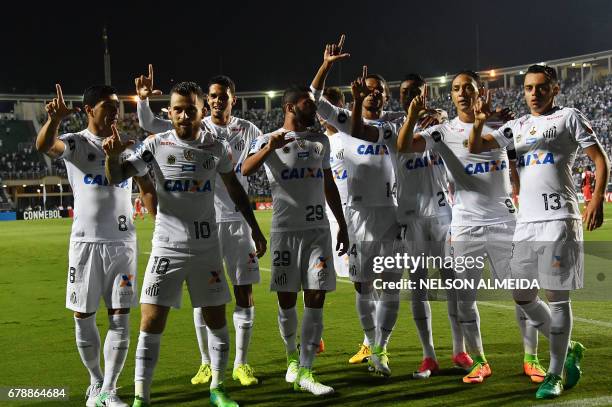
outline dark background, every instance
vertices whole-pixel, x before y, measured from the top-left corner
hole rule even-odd
[[[133,77],[146,71],[147,63],[153,63],[156,69],[156,85],[166,93],[174,81],[193,80],[205,85],[208,77],[222,72],[235,79],[239,91],[280,89],[291,83],[309,83],[321,60],[325,42],[337,41],[340,33],[347,34],[345,50],[352,54],[351,59],[336,67],[330,77],[329,84],[345,84],[360,72],[361,65],[367,64],[372,72],[379,72],[389,80],[397,80],[411,70],[430,76],[454,72],[464,68],[484,69],[525,64],[612,49],[612,0],[555,1],[463,1],[431,0],[422,2],[408,1],[249,1],[137,3],[125,0],[121,2],[88,1],[41,4],[24,1],[4,2],[0,26],[0,93],[52,93],[56,82],[61,82],[65,93],[80,94],[87,85],[104,82],[102,27],[107,24],[112,67],[112,82],[121,94],[133,93]],[[478,53],[476,43],[476,26],[480,35]]]

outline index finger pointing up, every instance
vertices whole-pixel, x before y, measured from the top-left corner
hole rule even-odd
[[[57,96],[58,101],[62,101],[63,103],[63,95],[62,90],[60,84],[56,84],[56,88]]]
[[[490,104],[491,100],[491,93],[490,89],[487,89],[485,95],[485,102],[487,105]]]
[[[345,34],[342,34],[339,41],[337,45],[340,51],[341,51],[345,40]]]
[[[153,80],[153,68],[152,64],[150,64],[148,65],[149,75],[149,79]]]
[[[363,68],[362,73],[362,77],[365,81],[366,76],[367,78],[368,72],[367,65],[364,65]]]

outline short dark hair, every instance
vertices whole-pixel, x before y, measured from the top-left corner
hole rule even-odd
[[[284,112],[286,104],[293,104],[297,103],[299,99],[306,95],[310,94],[310,90],[308,87],[301,85],[292,85],[285,89],[283,94],[282,103],[282,107]]]
[[[462,75],[466,75],[470,77],[476,81],[479,87],[481,84],[481,80],[480,76],[477,72],[470,70],[462,70],[454,75],[451,84],[458,76]]]
[[[323,96],[330,102],[334,105],[340,105],[338,104],[344,105],[345,101],[345,98],[343,92],[337,87],[326,87],[323,93]]]
[[[225,75],[218,75],[213,77],[208,81],[207,88],[207,93],[211,86],[215,84],[223,86],[229,89],[233,96],[234,94],[235,96],[235,84],[231,78]]]
[[[84,91],[83,96],[83,104],[88,106],[93,107],[99,102],[109,96],[117,93],[115,88],[111,86],[105,85],[94,85],[89,87]]]
[[[171,90],[170,95],[176,93],[183,96],[190,96],[193,94],[195,94],[199,100],[204,100],[204,93],[199,85],[194,82],[188,81],[184,81],[186,82],[181,82],[174,85]]]
[[[543,65],[535,64],[528,67],[526,74],[533,73],[541,73],[545,75],[549,81],[553,82],[557,82],[558,81],[557,77],[557,73],[555,68],[545,65]]]
[[[414,82],[417,87],[423,86],[425,82],[424,78],[420,75],[416,73],[408,73],[410,74],[406,74],[402,82],[409,81],[409,80]]]

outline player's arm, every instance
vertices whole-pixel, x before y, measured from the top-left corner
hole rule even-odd
[[[341,200],[333,174],[330,168],[328,168],[323,170],[324,174],[324,185],[326,201],[338,223],[339,227],[337,238],[337,245],[335,249],[338,253],[339,257],[347,253],[349,246],[349,242],[346,222],[343,213]]]
[[[513,149],[507,151],[509,162],[509,169],[510,179],[512,190],[512,192],[515,197],[519,195],[520,191],[520,179],[517,168],[516,151]]]
[[[269,155],[275,150],[283,147],[294,140],[294,138],[285,138],[287,133],[277,133],[270,136],[268,142],[260,147],[259,150],[248,156],[244,161],[241,168],[241,171],[244,176],[249,176],[254,174],[263,164]]]
[[[367,66],[363,66],[362,76],[351,83],[351,91],[353,98],[353,104],[351,116],[351,126],[350,135],[359,139],[374,143],[378,141],[379,137],[379,128],[365,124],[362,117],[363,101],[370,92],[365,83],[365,79],[367,75]]]
[[[66,105],[63,96],[62,90],[60,85],[56,83],[56,88],[57,96],[49,103],[44,106],[49,117],[38,133],[36,140],[36,150],[53,158],[59,157],[64,153],[65,145],[63,141],[59,140],[58,135],[59,126],[64,118],[71,114],[80,110],[79,108],[70,109]]]
[[[160,95],[163,93],[159,90],[155,90],[153,86],[153,68],[152,64],[148,64],[149,72],[148,76],[141,75],[135,79],[136,92],[138,96],[137,107],[137,114],[140,127],[151,133],[159,133],[173,129],[172,128],[172,123],[168,120],[163,120],[156,117],[155,116],[149,105],[149,97],[152,95]]]
[[[122,142],[119,136],[116,126],[112,124],[112,135],[104,140],[102,146],[106,154],[105,165],[105,172],[110,184],[118,184],[138,174],[138,170],[128,160],[121,162],[120,160],[120,156],[127,147],[134,144],[134,140],[130,140],[125,143]]]
[[[491,94],[489,90],[487,90],[485,96],[480,96],[477,100],[474,106],[475,121],[469,136],[468,143],[468,151],[471,153],[480,153],[500,148],[498,141],[490,134],[482,135],[482,131],[485,124],[494,113],[491,109]]]
[[[595,165],[595,186],[591,201],[585,209],[583,215],[583,222],[587,225],[587,230],[591,231],[600,227],[603,223],[604,214],[603,209],[603,205],[605,201],[605,194],[609,179],[610,167],[609,159],[599,143],[597,143],[588,147],[583,150]]]
[[[334,63],[335,62],[350,57],[350,53],[342,53],[342,50],[346,36],[342,34],[337,44],[326,44],[324,52],[323,61],[311,83],[311,87],[316,91],[322,91],[325,86],[325,81]]]
[[[408,108],[406,119],[399,130],[397,142],[397,151],[400,153],[424,152],[426,148],[426,142],[424,138],[419,135],[414,136],[414,129],[418,121],[422,111],[427,111],[427,105],[428,87],[425,83],[422,94],[414,97]],[[433,125],[435,119],[432,117],[430,118],[426,118],[423,128]]]
[[[252,237],[255,243],[257,257],[262,257],[266,251],[267,242],[259,226],[255,217],[247,194],[235,175],[234,171],[230,171],[226,173],[219,173],[224,183],[229,195],[236,206],[242,214],[252,231]]]
[[[154,184],[150,176],[147,174],[143,176],[135,176],[134,180],[138,185],[140,192],[140,196],[142,201],[150,216],[155,219],[157,212],[157,196]]]

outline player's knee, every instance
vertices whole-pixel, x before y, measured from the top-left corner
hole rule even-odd
[[[297,293],[289,292],[277,292],[278,303],[280,308],[285,309],[289,309],[295,307],[297,300]]]
[[[226,325],[225,306],[223,303],[223,305],[206,307],[202,307],[202,314],[205,322],[207,326],[211,329],[218,329],[222,328]]]
[[[567,290],[546,290],[546,296],[549,302],[559,302],[568,301],[570,297],[570,292]]]
[[[240,307],[244,308],[248,308],[254,305],[254,302],[252,292],[252,285],[235,285],[233,288],[236,301],[236,304]]]
[[[304,302],[306,307],[311,308],[322,308],[324,304],[326,292],[321,290],[304,290]]]
[[[85,319],[90,317],[93,315],[95,315],[95,312],[91,313],[86,313],[74,312],[74,316],[78,319]]]
[[[372,292],[373,290],[373,283],[371,282],[354,282],[354,286],[356,291],[360,294],[368,294]]]
[[[108,310],[108,315],[114,315],[129,314],[130,310],[129,308],[114,309],[110,308]]]
[[[169,307],[160,306],[151,304],[142,304],[141,309],[141,317],[140,330],[144,332],[155,334],[161,334],[164,329],[169,311]]]

